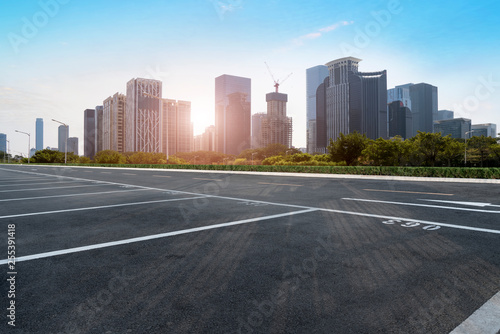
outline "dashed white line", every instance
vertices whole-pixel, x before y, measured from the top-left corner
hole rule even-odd
[[[204,178],[192,178],[195,180],[199,180],[214,181],[223,181],[222,179],[218,179]]]
[[[306,210],[296,211],[254,218],[218,224],[199,227],[171,232],[134,238],[98,244],[55,251],[19,257],[16,258],[16,262],[20,262],[56,256],[91,250],[103,248],[150,240],[185,234],[208,230],[232,226],[273,219],[317,211],[314,209],[308,209]],[[0,265],[8,263],[8,259],[4,260],[0,260]]]
[[[169,178],[172,176],[162,175],[153,175],[153,177],[160,177]]]

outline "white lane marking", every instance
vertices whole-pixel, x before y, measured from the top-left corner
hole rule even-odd
[[[500,292],[498,292],[481,307],[477,310],[459,326],[453,330],[450,334],[469,334],[473,333],[488,334],[497,334],[500,330]]]
[[[402,205],[411,206],[426,207],[433,208],[446,209],[466,211],[486,213],[496,213],[496,214],[500,213],[500,211],[486,210],[466,208],[455,207],[443,206],[423,204],[413,203],[398,202],[388,201],[372,200],[366,199],[346,198],[342,198],[343,200],[356,201],[367,202],[387,204]]]
[[[67,249],[19,257],[16,258],[16,262],[26,261],[73,253],[109,247],[150,240],[185,234],[232,226],[245,224],[290,216],[295,215],[308,213],[318,211],[314,209],[308,209],[306,210],[296,211],[285,213],[253,218],[230,222],[193,228],[165,233],[134,238],[86,246]],[[0,265],[8,263],[7,259],[3,260],[0,260]]]
[[[421,199],[419,200],[425,201],[436,202],[440,203],[455,204],[469,206],[484,207],[488,206],[495,207],[500,207],[500,205],[494,205],[490,203],[475,202],[471,202],[453,201],[446,201],[427,199]]]
[[[162,175],[153,175],[153,177],[162,177],[169,178],[172,176]]]
[[[28,180],[37,180],[46,181],[46,177],[26,177],[28,178],[24,178],[14,179],[15,178],[7,179],[2,179],[1,178],[0,183],[9,182],[20,182]]]
[[[262,182],[258,182],[258,184],[269,185],[285,186],[300,187],[304,185],[294,184],[288,184],[272,183]]]
[[[1,199],[0,202],[14,201],[33,200],[45,199],[50,198],[69,197],[78,196],[97,195],[115,193],[127,192],[140,191],[145,191],[150,189],[132,189],[130,190],[124,190],[108,191],[104,192],[82,193],[73,194],[61,195],[45,196],[35,197],[17,198],[9,199]]]
[[[406,191],[387,190],[375,189],[363,189],[364,191],[379,192],[399,193],[418,194],[436,195],[449,196],[454,196],[454,194],[442,193],[434,193],[424,192]]]
[[[136,175],[138,174],[128,173],[122,173],[122,175]]]
[[[468,226],[434,222],[415,219],[404,218],[400,217],[393,217],[374,214],[347,211],[331,209],[320,209],[318,210],[329,212],[345,214],[376,218],[386,219],[393,220],[401,220],[407,222],[412,222],[424,224],[429,225],[435,225],[445,227],[482,232],[497,234],[500,234],[500,230],[496,230],[480,228],[472,227]]]
[[[71,212],[92,210],[109,208],[118,207],[130,206],[141,205],[158,203],[178,201],[194,199],[203,198],[206,196],[198,196],[196,197],[171,199],[140,202],[125,203],[119,204],[101,206],[80,208],[59,210],[41,212],[37,212],[21,214],[2,216],[0,216],[0,219],[15,218],[31,216],[62,213]]]
[[[106,174],[111,174],[111,172],[100,172]]]
[[[214,181],[223,181],[222,179],[218,179],[204,178],[192,178],[195,180],[199,180]]]
[[[51,182],[36,183],[30,182],[32,183],[13,184],[8,184],[0,185],[0,187],[6,187],[25,186],[32,186],[48,184],[54,184],[55,182],[56,181],[53,181]],[[64,183],[64,184],[69,183],[73,183],[82,182],[80,181],[57,181],[57,183],[61,184]]]
[[[77,186],[73,186],[53,187],[41,188],[29,189],[25,189],[5,190],[0,190],[0,193],[7,192],[15,192],[30,191],[49,190],[58,189],[77,188],[83,187],[100,186],[107,186],[110,184],[105,183],[101,183],[99,184],[81,185]]]
[[[376,215],[372,214],[337,210],[289,204],[277,203],[269,202],[265,201],[251,200],[246,199],[213,195],[208,195],[196,193],[173,190],[140,186],[129,185],[127,184],[104,181],[100,181],[100,182],[111,185],[127,186],[131,186],[139,188],[163,191],[171,191],[176,193],[216,198],[221,199],[225,199],[243,202],[265,203],[271,205],[289,207],[304,209],[312,209],[322,211],[333,212],[337,213],[354,215],[387,219],[411,221],[420,222],[429,225],[437,225],[446,227],[490,233],[500,234],[500,230],[493,230],[466,226],[432,222],[417,220],[409,218],[396,217]],[[65,178],[94,182],[94,180],[65,176]],[[45,174],[20,171],[16,171],[20,173],[43,175]]]

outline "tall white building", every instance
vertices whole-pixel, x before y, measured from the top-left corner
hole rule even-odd
[[[125,136],[124,132],[125,128],[124,120],[126,100],[126,96],[122,94],[117,93],[112,96],[108,97],[103,103],[103,149],[108,150],[112,150],[124,153],[124,144]]]
[[[306,70],[306,95],[307,135],[306,139],[307,141],[307,153],[313,154],[312,153],[316,152],[317,142],[317,118],[316,109],[317,89],[329,75],[328,67],[324,65],[319,65],[314,67],[313,67]]]
[[[161,81],[150,79],[137,78],[130,80],[127,84],[125,115],[125,151],[132,152],[162,152],[162,140],[161,136],[162,132],[162,85]]]

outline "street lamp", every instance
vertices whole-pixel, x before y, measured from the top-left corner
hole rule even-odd
[[[465,132],[465,150],[464,154],[465,168],[467,165],[467,154],[466,156],[467,150],[467,135],[474,132],[474,130],[469,131]]]
[[[10,142],[11,141],[7,140],[6,141],[8,145],[7,152],[8,163],[10,163],[10,154],[9,156],[10,148]]]
[[[58,121],[54,119],[51,120],[58,123],[59,123],[66,127],[66,134],[65,138],[66,136],[65,151],[65,165],[67,162],[67,143],[69,135],[68,125],[62,122]]]
[[[251,156],[252,156],[252,165],[254,165],[254,158],[253,158],[256,153],[257,155],[257,152],[253,152]]]
[[[20,133],[27,135],[28,137],[28,156],[27,154],[28,160],[28,165],[30,162],[30,134],[28,133],[16,130],[14,131]]]

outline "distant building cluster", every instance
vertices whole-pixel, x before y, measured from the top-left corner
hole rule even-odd
[[[252,115],[251,100],[251,79],[225,74],[215,78],[215,125],[208,126],[202,134],[193,137],[193,125],[191,121],[191,102],[165,98],[162,95],[162,81],[140,78],[131,79],[126,85],[126,94],[116,93],[104,99],[102,105],[84,111],[84,155],[93,159],[96,153],[103,150],[113,150],[119,152],[153,152],[165,154],[166,158],[181,152],[202,151],[215,151],[226,154],[237,155],[248,148],[259,148],[274,144],[281,144],[291,149],[293,131],[292,118],[287,115],[288,94],[278,92],[279,82],[275,81],[276,91],[266,94],[267,112],[259,112]],[[330,140],[336,140],[341,133],[348,134],[357,131],[372,139],[400,137],[406,139],[416,136],[419,131],[440,133],[444,136],[466,139],[472,136],[497,137],[497,128],[494,123],[472,124],[469,118],[454,118],[454,111],[438,109],[438,88],[428,83],[409,83],[387,89],[387,71],[359,72],[360,59],[353,57],[345,57],[306,69],[306,147],[303,151],[309,153],[326,153]],[[58,129],[58,151],[78,153],[78,138],[69,136],[69,125],[61,125]],[[44,147],[44,119],[36,118],[35,148],[30,149],[30,156]],[[0,151],[8,151],[6,134],[0,134]]]
[[[357,131],[372,139],[400,136],[405,139],[416,136],[418,132],[439,132],[444,136],[449,135],[453,138],[465,138],[482,135],[496,137],[496,125],[492,123],[472,125],[470,119],[454,118],[454,112],[449,110],[438,110],[438,88],[426,83],[400,85],[390,89],[386,88],[387,84],[386,71],[372,72],[358,72],[358,65],[361,60],[353,57],[346,57],[321,65],[315,66],[306,70],[307,146],[307,153],[325,153],[330,139],[336,140],[340,133],[346,134]]]
[[[84,114],[84,155],[92,159],[97,152],[104,150],[113,150],[121,153],[128,152],[152,152],[165,154],[166,158],[179,152],[191,152],[193,148],[193,127],[191,121],[191,103],[187,101],[180,101],[162,98],[162,82],[157,80],[137,78],[129,81],[126,86],[126,95],[117,93],[105,99],[102,106],[97,106],[93,109],[85,109]]]

